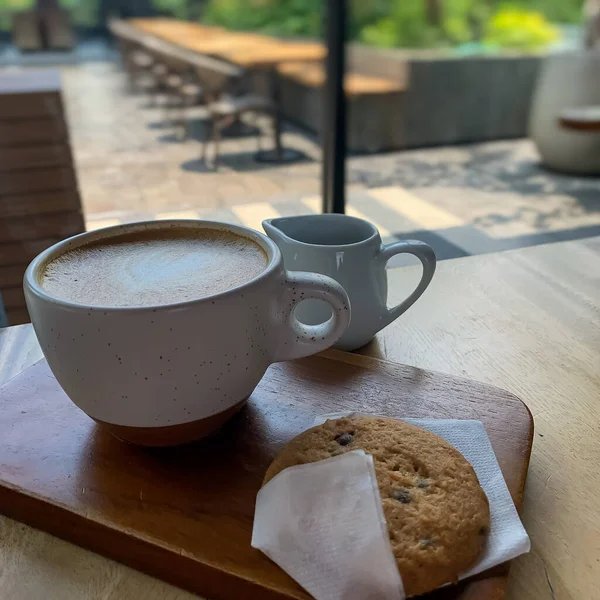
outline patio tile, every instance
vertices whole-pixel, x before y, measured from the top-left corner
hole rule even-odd
[[[271,204],[276,211],[282,216],[293,216],[311,214],[317,212],[309,208],[299,200],[295,201],[291,201],[287,201],[277,202],[271,202]]]
[[[173,126],[166,120],[162,106],[151,107],[145,96],[128,94],[125,75],[117,64],[97,62],[63,67],[64,99],[84,210],[89,221],[134,220],[158,214],[197,214],[204,218],[238,222],[247,221],[257,227],[266,216],[321,212],[321,150],[314,137],[284,123],[283,145],[303,151],[309,160],[293,164],[271,165],[255,162],[256,131],[234,132],[224,138],[222,162],[216,172],[202,164],[200,158],[205,116],[203,108],[193,110],[192,138],[182,142],[177,139]],[[348,213],[362,216],[375,223],[387,239],[395,239],[384,234],[420,234],[438,244],[442,256],[481,252],[588,234],[600,227],[600,179],[554,174],[541,167],[533,144],[525,139],[479,144],[350,157],[347,166]],[[262,138],[272,144],[265,128]],[[308,204],[301,199],[314,198]]]
[[[157,213],[153,216],[158,220],[177,219],[199,219],[198,211],[189,210],[185,211],[181,211],[165,212]]]
[[[222,205],[227,206],[243,203],[248,197],[248,193],[245,186],[236,181],[234,182],[225,182],[218,188],[218,192]]]
[[[243,223],[231,209],[225,208],[219,208],[219,209],[200,211],[198,211],[199,217],[200,219],[207,220],[217,221],[229,223],[233,223],[238,225],[242,225]]]
[[[393,236],[398,240],[414,239],[422,241],[428,244],[433,248],[438,260],[443,260],[468,256],[472,254],[462,247],[449,241],[438,232],[425,230],[415,230],[399,235]],[[397,256],[392,257],[388,263],[388,268],[393,268],[399,266],[405,266],[406,263],[401,254]]]
[[[120,224],[122,222],[118,219],[86,219],[86,230],[91,231]]]
[[[391,208],[384,204],[379,202],[371,196],[370,190],[365,190],[359,189],[348,194],[350,206],[352,206],[359,210],[369,217],[373,222],[385,224],[385,228],[393,233],[398,233],[418,229],[419,225],[405,216],[394,208]]]
[[[266,219],[279,217],[280,215],[270,203],[250,203],[249,204],[235,205],[230,206],[231,210],[243,225],[262,232],[262,221]]]
[[[376,188],[369,190],[369,195],[389,208],[401,214],[422,227],[434,229],[463,225],[463,221],[454,215],[430,203],[399,187],[395,187]]]

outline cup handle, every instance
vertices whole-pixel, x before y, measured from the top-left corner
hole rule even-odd
[[[295,272],[287,272],[284,284],[285,291],[281,299],[282,305],[283,332],[275,356],[275,361],[282,361],[300,358],[317,353],[331,346],[342,336],[350,321],[350,305],[347,294],[341,285],[333,279],[326,276],[313,273]],[[331,305],[333,313],[329,320],[317,325],[307,325],[300,322],[294,315],[296,304],[309,299],[323,300]]]
[[[384,326],[389,324],[401,315],[416,302],[417,299],[421,296],[432,280],[436,267],[436,258],[435,253],[429,245],[421,241],[415,240],[404,240],[381,247],[379,258],[385,264],[394,256],[398,254],[411,254],[417,257],[421,261],[423,268],[421,279],[419,283],[415,289],[406,299],[396,306],[387,310],[387,321]]]

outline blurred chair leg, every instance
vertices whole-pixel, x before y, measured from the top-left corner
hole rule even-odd
[[[175,103],[176,101],[175,110],[174,123],[177,129],[177,136],[180,141],[186,140],[186,100],[184,95],[178,92],[175,96]]]
[[[183,97],[182,102],[182,111],[181,115],[182,123],[182,139],[183,141],[187,140],[190,136],[191,130],[191,116],[190,111],[193,104],[193,100]]]
[[[163,119],[167,125],[173,125],[173,113],[175,101],[175,97],[171,90],[167,88],[164,92],[163,111]]]
[[[207,164],[207,160],[208,148],[210,141],[214,128],[214,119],[210,114],[205,123],[206,125],[203,132],[201,159],[204,164]]]
[[[192,129],[192,120],[191,109],[195,106],[200,106],[203,98],[202,96],[196,96],[194,97],[188,97],[185,107],[185,112],[184,116],[185,120],[184,125],[184,139],[187,139],[191,137]]]
[[[273,146],[273,148],[277,149],[278,145],[278,135],[277,131],[278,127],[277,122],[278,117],[276,113],[274,111],[271,116],[271,131]]]
[[[219,119],[215,119],[213,125],[213,135],[214,151],[213,166],[216,170],[218,168],[221,136],[221,129],[222,125]]]
[[[257,131],[256,142],[257,140],[257,152],[262,151],[262,129],[261,124],[259,121],[260,117],[260,113],[253,113],[252,125]]]
[[[159,104],[159,102],[160,92],[158,84],[149,92],[149,105],[153,108],[158,108]]]

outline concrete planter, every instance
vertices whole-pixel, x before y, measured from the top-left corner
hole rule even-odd
[[[459,58],[441,56],[436,52],[415,53],[379,50],[355,45],[349,52],[349,69],[369,75],[394,79],[400,77],[405,81],[405,92],[392,94],[358,96],[349,99],[349,148],[357,152],[368,152],[522,137],[526,136],[529,110],[541,59],[537,56],[525,55],[472,57]],[[309,87],[281,77],[282,110],[286,116],[317,133],[322,130],[322,89]]]
[[[600,105],[600,50],[582,50],[548,57],[544,63],[532,104],[530,127],[530,135],[534,141],[543,160],[548,166],[557,170],[574,173],[600,173],[600,133],[571,131],[561,127],[558,121],[560,113],[563,109],[592,105]]]

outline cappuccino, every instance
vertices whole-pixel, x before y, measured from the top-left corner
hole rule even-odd
[[[68,251],[48,262],[43,268],[38,281],[46,292],[56,298],[85,305],[118,307],[155,306],[184,302],[218,294],[239,286],[253,279],[267,268],[266,252],[255,242],[232,232],[214,229],[164,227],[124,234],[96,241]]]

